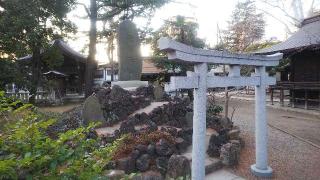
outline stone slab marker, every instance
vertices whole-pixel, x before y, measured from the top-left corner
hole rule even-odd
[[[176,42],[167,38],[161,38],[158,43],[160,49],[167,52],[169,60],[178,61],[183,61],[194,65],[194,72],[187,72],[187,77],[171,77],[170,82],[165,88],[166,91],[173,91],[179,89],[194,89],[194,105],[193,128],[192,163],[192,180],[204,180],[205,176],[205,154],[206,114],[207,92],[207,88],[237,86],[256,86],[256,92],[255,97],[256,101],[255,105],[256,149],[256,164],[252,165],[251,168],[252,173],[258,176],[267,177],[272,175],[272,170],[267,163],[267,131],[265,95],[266,93],[265,89],[267,85],[271,85],[276,83],[275,78],[267,76],[265,70],[265,66],[274,66],[278,65],[279,61],[282,57],[280,53],[272,55],[266,56],[247,54],[235,54],[223,51],[217,51],[198,49]],[[208,73],[208,64],[224,64],[231,66],[229,76],[223,77],[218,77]],[[240,77],[240,65],[250,65],[256,67],[256,73],[249,77]]]
[[[98,99],[95,95],[91,95],[86,99],[84,103],[83,108],[82,114],[84,123],[85,125],[89,125],[90,122],[101,122],[102,124],[102,125],[107,122],[106,121],[103,115],[103,112],[100,104]]]

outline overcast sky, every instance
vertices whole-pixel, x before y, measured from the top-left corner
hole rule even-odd
[[[194,18],[198,22],[199,26],[198,36],[206,41],[210,46],[214,46],[216,44],[217,30],[217,26],[221,29],[225,29],[227,25],[227,22],[230,18],[232,12],[238,0],[180,0],[181,3],[170,3],[157,10],[151,22],[151,27],[155,29],[159,28],[164,22],[167,19],[174,16],[181,15]],[[79,7],[72,12],[71,12],[69,16],[78,27],[79,32],[76,36],[79,40],[69,40],[68,43],[77,50],[81,50],[88,41],[88,36],[80,32],[89,31],[90,24],[89,20],[80,18],[78,18],[86,13],[82,7]],[[276,38],[279,40],[285,40],[288,36],[282,23],[268,15],[265,15],[266,25],[266,30],[264,39]],[[268,7],[265,4],[257,3],[257,8],[267,11],[283,21],[289,21],[278,9]],[[107,63],[106,51],[103,43],[97,44],[97,60],[101,63]],[[134,19],[137,26],[143,27],[146,23],[146,19]],[[150,52],[146,46],[142,46],[142,54],[146,56],[150,55]],[[307,10],[311,0],[302,0]],[[88,0],[82,0],[83,2],[88,3]],[[97,25],[101,28],[101,23]]]

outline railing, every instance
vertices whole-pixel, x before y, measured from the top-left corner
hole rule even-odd
[[[271,94],[270,99],[271,97],[271,103],[273,104],[274,91],[279,89],[280,93],[280,105],[284,107],[284,101],[285,97],[284,93],[285,89],[290,91],[289,100],[290,98],[290,103],[293,108],[297,107],[296,101],[300,101],[304,102],[304,107],[305,109],[309,109],[310,105],[310,103],[318,103],[318,109],[320,109],[320,82],[277,82],[277,84],[276,85],[270,86]],[[310,98],[308,94],[312,91],[319,91],[318,95],[319,97],[317,98]],[[295,90],[304,91],[304,97],[297,97],[295,94]]]
[[[6,92],[6,96],[16,98],[24,102],[28,102],[31,95],[29,91],[20,90],[17,92]],[[56,97],[54,96],[56,96],[54,91],[50,93],[51,92],[43,91],[38,91],[35,96],[35,100],[38,101],[48,100],[49,101],[55,101]]]

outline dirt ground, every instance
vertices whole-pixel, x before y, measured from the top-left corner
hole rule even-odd
[[[269,139],[268,143],[269,159],[269,165],[273,168],[274,172],[273,179],[286,180],[299,179],[308,180],[316,180],[320,179],[320,149],[305,142],[295,136],[296,136],[320,146],[320,117],[300,113],[290,112],[272,108],[267,108],[267,115],[268,123],[272,126],[268,126],[268,131]],[[233,172],[238,175],[248,179],[257,179],[251,175],[249,168],[255,162],[254,125],[254,101],[231,100],[230,104],[231,110],[234,106],[236,109],[233,119],[235,125],[239,126],[241,130],[241,135],[245,141],[245,147],[241,153],[240,162],[238,166],[233,168]],[[280,130],[283,130],[290,133],[288,134]]]
[[[72,103],[56,106],[43,107],[39,107],[40,111],[48,112],[61,113],[68,111],[81,104],[81,102],[77,103]]]

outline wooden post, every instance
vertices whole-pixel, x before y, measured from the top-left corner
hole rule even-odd
[[[308,110],[308,90],[305,90],[305,109]]]
[[[280,104],[282,108],[284,105],[284,91],[281,87],[280,92]]]
[[[320,108],[320,91],[319,89],[319,93],[318,91],[319,95],[318,93],[319,99],[318,98],[319,102],[318,100],[319,110]]]
[[[270,90],[270,93],[271,105],[275,105],[274,104],[273,98],[275,97],[273,97],[274,95],[274,89],[272,87]]]
[[[295,93],[293,89],[292,92],[292,99],[291,97],[292,105],[291,103],[292,108],[295,108]]]

